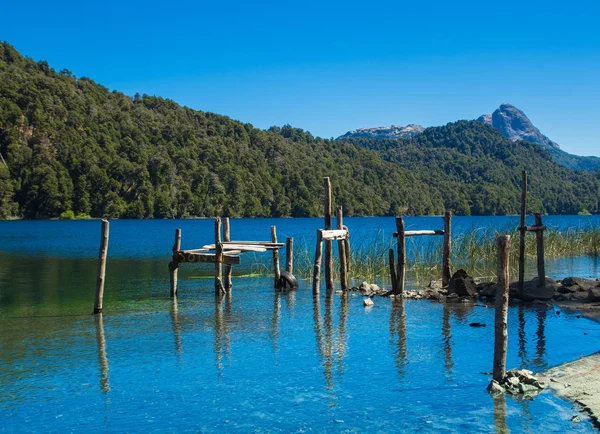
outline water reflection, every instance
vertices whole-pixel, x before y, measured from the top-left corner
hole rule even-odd
[[[345,371],[345,360],[347,353],[347,332],[346,328],[348,313],[349,296],[346,292],[340,296],[339,318],[337,326],[337,334],[334,322],[334,296],[333,291],[327,291],[325,298],[325,311],[322,319],[321,316],[321,298],[318,296],[313,297],[313,319],[317,348],[317,352],[321,360],[323,368],[323,374],[325,381],[325,388],[328,392],[332,392],[335,386],[334,366],[335,366],[338,377],[343,376]],[[336,406],[335,401],[329,405]]]
[[[110,392],[109,373],[109,365],[106,350],[106,343],[104,331],[103,318],[102,312],[98,314],[94,315],[96,328],[96,339],[98,351],[98,355],[100,371],[99,380],[101,390],[106,393]]]
[[[507,418],[506,403],[506,398],[504,394],[501,394],[492,396],[494,409],[494,424],[496,429],[496,433],[503,434],[507,434],[510,432],[508,428],[506,418]]]
[[[543,308],[538,310],[537,311],[537,319],[536,342],[536,357],[533,361],[539,371],[541,371],[547,368],[546,355],[546,344],[545,329],[545,325],[547,314],[547,309]]]
[[[271,323],[271,341],[273,345],[273,349],[276,354],[279,350],[279,325],[281,314],[281,291],[274,291],[274,298],[273,311]]]
[[[344,361],[346,354],[347,344],[346,331],[346,327],[348,312],[349,294],[346,290],[340,296],[340,305],[338,329],[338,333],[336,341],[336,354],[337,370],[339,375],[342,376],[344,372]]]
[[[397,368],[399,382],[401,383],[406,373],[406,366],[408,365],[407,350],[407,340],[406,336],[407,332],[406,328],[405,303],[404,298],[399,297],[392,299],[392,305],[389,324],[390,338],[393,350],[396,368]]]
[[[523,305],[519,303],[518,308],[518,321],[519,325],[518,330],[518,337],[519,347],[518,356],[520,360],[520,369],[523,369],[527,367],[529,361],[527,356],[527,352],[526,343],[527,345],[525,330],[526,323],[525,318],[525,309]]]
[[[453,344],[452,339],[450,319],[450,312],[451,308],[449,303],[443,303],[443,310],[442,333],[442,346],[444,354],[444,366],[445,368],[447,381],[453,381],[453,368],[454,364],[452,354],[452,348]]]
[[[219,295],[215,296],[215,340],[214,347],[216,367],[220,377],[222,375],[223,365],[223,359],[230,356],[231,350],[231,345],[228,321],[231,317],[232,307],[232,296],[230,292],[223,295]]]
[[[183,350],[181,335],[181,325],[179,319],[178,306],[177,295],[174,295],[172,299],[171,312],[172,327],[174,336],[175,349],[178,356],[182,356]]]

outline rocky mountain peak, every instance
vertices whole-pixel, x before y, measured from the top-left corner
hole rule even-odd
[[[504,102],[500,107],[491,114],[486,114],[479,117],[477,121],[490,125],[499,131],[505,136],[513,141],[522,140],[538,144],[546,148],[555,149],[559,149],[559,145],[541,133],[539,129],[534,126],[524,112],[512,105]]]

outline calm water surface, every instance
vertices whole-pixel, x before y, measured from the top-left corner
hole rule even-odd
[[[315,300],[306,281],[296,293],[278,294],[273,291],[271,277],[234,278],[233,296],[215,300],[212,280],[197,277],[207,273],[188,263],[181,267],[179,297],[174,301],[168,298],[168,262],[175,227],[182,228],[184,249],[212,242],[212,220],[177,221],[112,221],[104,315],[91,316],[100,225],[98,221],[72,222],[0,222],[0,432],[42,431],[303,432],[389,432],[410,431],[485,432],[509,429],[514,432],[593,431],[589,420],[573,425],[570,418],[579,412],[569,404],[546,392],[529,402],[507,398],[494,401],[485,390],[492,364],[493,310],[483,305],[470,306],[378,299],[370,310],[363,307],[361,297],[323,294]],[[508,366],[540,370],[599,351],[600,325],[553,308],[510,308]],[[290,236],[312,243],[320,219],[237,219],[232,221],[233,239],[269,239],[269,226],[276,223],[280,239]],[[560,277],[569,274],[600,276],[596,260],[580,258],[548,262],[547,273]],[[392,218],[347,218],[353,237],[369,237],[379,230],[390,236],[395,226]],[[454,218],[454,232],[489,225],[499,228],[518,224],[518,217]],[[600,224],[598,217],[546,217],[548,226]],[[436,228],[442,224],[440,218],[407,218],[407,227]],[[486,328],[469,328],[470,322],[485,322]]]

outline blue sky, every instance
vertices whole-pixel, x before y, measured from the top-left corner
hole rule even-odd
[[[600,30],[600,2],[508,1],[333,2],[201,1],[107,1],[94,3],[69,0],[54,2],[4,0],[0,17],[0,40],[6,40],[27,56],[48,61],[56,69],[68,68],[79,77],[87,76],[104,85],[133,96],[136,92],[163,96],[196,109],[224,114],[262,128],[289,123],[323,137],[336,137],[351,129],[396,124],[440,125],[460,119],[473,119],[507,101],[522,109],[539,129],[567,151],[582,155],[600,155]]]

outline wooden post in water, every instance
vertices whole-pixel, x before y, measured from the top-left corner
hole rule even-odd
[[[280,283],[279,283],[281,276],[278,249],[276,248],[272,250],[273,259],[274,279],[274,288],[280,288]],[[276,226],[271,226],[271,240],[273,243],[277,243]]]
[[[509,294],[509,266],[510,236],[506,235],[498,237],[496,241],[498,256],[497,270],[498,280],[496,292],[495,309],[495,337],[494,350],[493,373],[493,379],[499,382],[504,378],[506,371],[506,365],[507,343],[508,338],[507,325]]]
[[[290,273],[293,273],[293,248],[294,240],[291,236],[286,239],[286,271]]]
[[[394,258],[394,251],[393,249],[389,249],[389,261],[390,275],[392,287],[392,291],[394,295],[398,293],[398,285],[396,271],[396,266]]]
[[[231,277],[232,273],[232,265],[228,264],[225,265],[224,284],[225,289],[228,293],[232,287],[232,281]],[[231,241],[230,228],[230,222],[228,217],[223,218],[223,233],[224,241],[227,242]]]
[[[444,218],[444,231],[443,250],[442,273],[442,284],[444,287],[448,285],[451,277],[451,266],[450,262],[451,250],[451,230],[452,210],[446,210]]]
[[[318,229],[317,232],[316,248],[314,265],[313,272],[313,295],[316,295],[320,293],[320,281],[322,258],[322,253],[323,235],[322,230]]]
[[[338,240],[338,248],[340,267],[340,272],[341,290],[348,290],[348,283],[347,264],[346,255],[345,240]],[[342,206],[338,206],[337,209],[336,221],[338,230],[343,230],[343,211]]]
[[[97,281],[95,298],[94,309],[94,314],[102,313],[103,303],[104,286],[105,280],[106,264],[109,236],[109,222],[105,219],[103,219],[101,225],[101,239],[99,253],[99,262],[97,276]]]
[[[543,232],[544,230],[542,222],[542,217],[541,213],[534,214],[535,222],[535,226],[537,226],[537,229],[535,233],[536,237],[537,260],[538,282],[538,287],[541,287],[545,285],[545,276],[544,239]]]
[[[519,256],[519,271],[518,294],[521,296],[523,292],[524,283],[525,263],[525,240],[526,230],[525,226],[526,218],[526,201],[528,185],[527,175],[527,171],[522,171],[522,187],[521,204],[520,225],[519,229],[520,233]]]
[[[332,204],[331,185],[329,177],[325,177],[324,180],[325,193],[324,210],[324,230],[332,230],[332,221],[331,212]],[[327,291],[333,289],[333,265],[332,244],[332,240],[325,240],[325,265],[326,287]]]
[[[170,276],[170,293],[171,297],[176,296],[177,291],[178,269],[178,252],[180,251],[181,243],[181,229],[176,229],[175,234],[175,239],[174,244],[172,250],[172,260],[169,264]]]
[[[222,296],[225,292],[222,281],[222,273],[223,251],[223,247],[221,237],[221,220],[218,216],[215,219],[215,295]]]
[[[404,290],[405,282],[406,255],[405,240],[405,235],[404,222],[402,217],[396,217],[396,222],[398,250],[397,278],[397,290],[396,294],[402,294]]]

